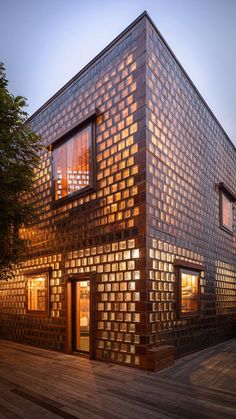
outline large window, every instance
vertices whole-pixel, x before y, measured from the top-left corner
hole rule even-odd
[[[196,315],[199,313],[199,282],[200,272],[196,271],[192,271],[187,269],[179,269],[179,312],[181,316],[185,316]]]
[[[91,163],[92,159],[91,152],[92,154],[91,147],[92,125],[89,125],[82,129],[68,139],[67,141],[60,145],[55,147],[53,151],[53,180],[55,201],[68,197],[80,191],[90,187],[92,182],[92,170]]]
[[[27,275],[27,312],[36,312],[40,314],[46,314],[48,309],[48,273],[40,273],[42,274]]]

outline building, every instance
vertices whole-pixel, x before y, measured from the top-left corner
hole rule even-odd
[[[30,126],[43,137],[46,145],[36,182],[36,204],[41,214],[41,222],[24,234],[32,240],[31,250],[21,268],[17,270],[14,279],[0,285],[0,315],[1,337],[66,352],[86,352],[93,358],[154,370],[166,365],[173,356],[172,345],[178,354],[190,352],[233,336],[235,325],[236,253],[236,149],[162,37],[146,12],[136,20],[29,119]]]

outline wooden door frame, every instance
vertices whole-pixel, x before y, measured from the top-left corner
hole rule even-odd
[[[95,331],[96,319],[95,301],[96,281],[96,273],[89,273],[87,274],[80,274],[68,275],[66,278],[65,296],[66,306],[66,353],[70,354],[73,352],[72,341],[72,324],[73,326],[72,317],[72,282],[90,281],[90,324],[89,347],[89,359],[95,359],[95,337],[96,329]]]

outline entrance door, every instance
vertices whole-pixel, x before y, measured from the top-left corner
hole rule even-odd
[[[88,353],[90,352],[90,279],[86,280],[80,280],[73,282],[72,287],[72,350],[76,351]]]

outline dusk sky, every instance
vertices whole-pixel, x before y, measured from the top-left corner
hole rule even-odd
[[[27,110],[30,115],[36,110],[82,68],[137,17],[146,9],[154,22],[231,139],[236,145],[236,0],[92,0],[0,0],[0,60],[5,64],[10,91],[15,95],[23,95],[29,100]]]

